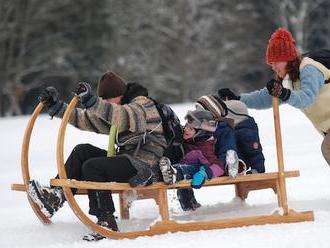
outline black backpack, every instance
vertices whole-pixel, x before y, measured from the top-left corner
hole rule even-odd
[[[311,51],[304,54],[303,53],[303,57],[308,57],[322,64],[329,69],[330,69],[330,50],[326,49],[319,49],[321,50]],[[330,79],[325,82],[325,83],[329,83]]]
[[[159,103],[157,101],[153,100],[162,120],[162,125],[165,136],[167,143],[167,147],[165,150],[163,155],[169,158],[172,164],[177,163],[182,159],[184,153],[183,146],[183,128],[180,123],[179,119],[175,113],[169,106],[165,104]]]

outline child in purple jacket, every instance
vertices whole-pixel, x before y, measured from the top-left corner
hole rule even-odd
[[[234,178],[237,174],[239,161],[236,151],[236,143],[233,128],[226,122],[222,121],[217,123],[214,119],[212,113],[206,110],[189,111],[185,118],[187,122],[184,129],[184,143],[185,157],[177,164],[171,165],[170,160],[166,157],[161,158],[160,163],[160,167],[165,184],[172,184],[178,181],[186,179],[192,179],[191,184],[192,188],[200,188],[206,180],[216,177],[223,176],[226,172],[225,167],[228,167],[228,171],[236,170],[236,172],[231,174]],[[180,203],[183,210],[193,210],[201,206],[194,197],[192,189],[179,189],[177,192]]]

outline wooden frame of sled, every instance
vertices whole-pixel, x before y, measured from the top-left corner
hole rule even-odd
[[[132,188],[126,183],[105,183],[81,181],[67,179],[64,163],[64,153],[63,155],[65,133],[68,120],[79,99],[76,95],[68,106],[62,120],[58,135],[57,146],[57,165],[60,179],[51,179],[50,184],[54,186],[59,186],[63,188],[67,200],[74,213],[84,224],[93,230],[109,238],[117,239],[128,238],[135,238],[141,236],[150,236],[169,232],[206,230],[253,225],[273,224],[280,223],[291,223],[305,221],[314,221],[313,211],[297,212],[288,208],[285,179],[289,177],[299,177],[299,171],[284,171],[282,142],[281,135],[278,102],[278,98],[273,98],[273,106],[278,168],[278,172],[259,174],[255,174],[240,176],[234,179],[227,177],[219,177],[206,182],[204,186],[226,185],[233,184],[235,187],[235,194],[242,199],[246,199],[250,191],[255,190],[270,188],[277,194],[278,206],[283,209],[282,214],[278,211],[272,214],[255,216],[206,221],[197,221],[185,223],[180,223],[169,219],[169,212],[167,194],[167,189],[190,188],[190,181],[182,181],[172,185],[166,185],[163,183],[155,183],[146,187],[138,187]],[[125,200],[125,194],[130,191],[136,191],[139,199],[143,199],[154,198],[159,207],[160,220],[146,230],[123,232],[114,232],[95,223],[84,213],[76,201],[72,193],[71,188],[78,188],[78,194],[86,194],[87,189],[110,190],[114,193],[119,193],[120,209],[121,216],[124,220],[129,218],[129,204]],[[36,119],[43,107],[41,102],[36,108],[32,115],[25,132],[22,150],[21,161],[23,180],[24,184],[12,184],[12,190],[22,191],[26,191],[29,180],[30,180],[28,158],[29,143],[34,123]],[[47,224],[52,223],[28,197],[29,202],[35,213],[42,223]]]

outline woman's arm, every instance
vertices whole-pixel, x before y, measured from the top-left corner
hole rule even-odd
[[[270,96],[266,87],[262,88],[262,89],[248,93],[244,93],[240,95],[240,100],[246,104],[248,108],[259,109],[263,109],[270,108],[272,105],[272,98],[271,94]]]
[[[286,102],[296,108],[302,109],[306,108],[313,104],[319,95],[321,89],[324,84],[324,77],[322,72],[318,70],[315,66],[311,65],[305,65],[300,74],[300,90],[292,90],[289,98]]]

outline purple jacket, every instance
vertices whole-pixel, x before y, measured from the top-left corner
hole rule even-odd
[[[181,163],[188,164],[202,164],[206,166],[210,169],[209,173],[212,173],[211,177],[218,177],[224,175],[224,161],[218,159],[215,153],[214,147],[215,145],[215,141],[216,140],[212,139],[211,140],[201,141],[202,142],[188,143],[184,143],[185,155],[181,162]]]

